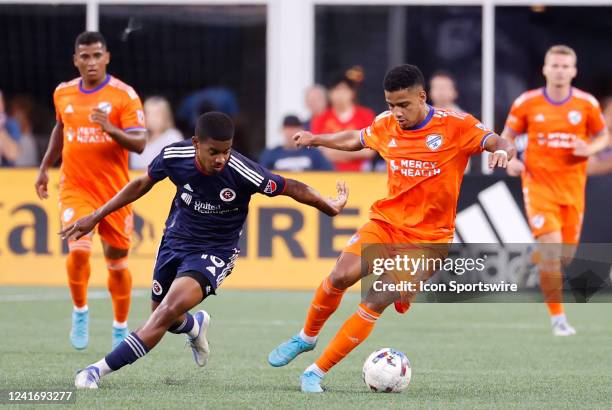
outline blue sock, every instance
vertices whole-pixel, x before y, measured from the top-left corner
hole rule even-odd
[[[149,350],[139,337],[133,332],[125,339],[110,353],[105,357],[105,361],[112,370],[115,371],[128,364],[131,364],[149,352]]]
[[[194,319],[192,315],[188,312],[186,312],[185,315],[186,316],[185,320],[181,323],[180,324],[171,326],[168,330],[170,332],[176,334],[188,333],[189,332],[193,329],[194,323]]]

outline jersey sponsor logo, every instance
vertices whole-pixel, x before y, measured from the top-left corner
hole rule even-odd
[[[74,216],[75,212],[73,208],[69,208],[65,209],[62,216],[65,223],[69,222]]]
[[[392,138],[389,143],[388,146],[389,147],[397,147],[397,144],[395,138]]]
[[[568,113],[568,118],[569,122],[573,125],[577,125],[581,122],[582,118],[582,116],[581,112],[573,110]]]
[[[152,291],[154,295],[159,296],[162,294],[163,290],[162,286],[160,284],[157,280],[153,280],[152,287]]]
[[[75,134],[74,129],[70,128],[65,129],[66,135],[68,142],[76,142],[80,143],[91,144],[108,143],[113,141],[111,137],[100,128],[98,127],[78,127]]]
[[[264,190],[264,193],[270,194],[274,193],[277,189],[278,187],[275,181],[271,180],[268,180],[267,184]]]
[[[441,135],[437,134],[431,134],[426,137],[426,144],[429,149],[433,151],[435,151],[440,148],[443,142],[443,139]]]
[[[68,104],[64,110],[64,113],[67,114],[74,113],[74,110],[72,104]]]
[[[110,114],[112,107],[111,103],[107,102],[101,102],[98,104],[98,108],[107,114]]]
[[[543,114],[539,113],[540,114],[535,115],[534,120],[534,122],[545,122],[545,116]]]
[[[399,160],[389,160],[389,166],[393,174],[399,172],[402,176],[413,177],[431,177],[440,174],[442,170],[437,167],[437,162],[408,159],[403,159]]]
[[[225,202],[230,202],[236,198],[236,194],[235,191],[229,188],[225,188],[221,190],[220,195],[220,199],[224,201]]]

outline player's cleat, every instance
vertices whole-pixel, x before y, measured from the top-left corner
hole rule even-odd
[[[112,349],[114,350],[129,334],[128,327],[120,328],[113,326],[112,333]]]
[[[406,313],[409,309],[410,307],[410,303],[399,301],[395,301],[394,304],[395,309],[398,313],[402,314]]]
[[[325,391],[320,384],[323,378],[312,371],[305,371],[301,377],[301,391],[307,393],[321,393]]]
[[[188,342],[192,350],[195,362],[198,366],[202,367],[206,365],[208,361],[210,351],[207,336],[207,332],[211,319],[209,314],[205,311],[201,310],[194,315],[194,320],[196,320],[199,325],[199,334],[194,338],[188,338]]]
[[[288,364],[300,354],[314,349],[316,345],[316,342],[310,344],[305,341],[297,334],[289,339],[289,340],[281,344],[269,354],[268,359],[269,364],[274,367],[281,367]]]
[[[553,324],[553,335],[556,336],[571,336],[576,334],[576,330],[569,324],[567,320],[561,320],[563,321],[558,321],[554,323]]]
[[[70,340],[73,347],[78,350],[81,350],[86,348],[88,344],[88,333],[89,311],[79,312],[73,311],[72,316],[72,326],[70,334]]]
[[[98,389],[100,377],[98,367],[90,366],[85,369],[78,371],[78,372],[75,378],[75,387],[81,389]]]

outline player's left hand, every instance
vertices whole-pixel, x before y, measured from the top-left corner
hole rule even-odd
[[[502,168],[506,168],[508,163],[508,153],[504,150],[498,150],[489,154],[488,161],[488,165],[490,169],[494,169],[496,166]]]
[[[95,123],[100,125],[103,131],[108,133],[112,130],[114,126],[110,122],[108,114],[103,110],[99,108],[93,108],[90,116],[90,120]]]
[[[340,213],[345,206],[347,202],[349,193],[349,189],[344,181],[338,181],[336,185],[337,192],[338,196],[334,199],[329,197],[329,204],[334,211],[334,216]]]
[[[66,239],[77,240],[86,235],[93,230],[98,222],[99,222],[96,213],[93,213],[78,220],[74,223],[66,227],[59,233],[62,239]]]
[[[586,141],[579,139],[578,138],[575,142],[575,147],[573,151],[573,155],[581,157],[588,157],[592,155],[592,152],[591,147]]]

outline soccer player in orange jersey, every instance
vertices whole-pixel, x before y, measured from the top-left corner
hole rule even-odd
[[[268,358],[270,365],[277,367],[286,365],[299,354],[314,349],[320,329],[338,306],[346,289],[361,279],[361,260],[362,244],[390,244],[449,243],[453,240],[457,201],[462,178],[469,157],[486,149],[493,153],[489,158],[489,167],[504,167],[515,152],[513,144],[490,131],[471,115],[436,109],[427,104],[423,75],[416,66],[402,65],[389,70],[384,80],[384,93],[389,110],[379,115],[370,126],[360,130],[323,135],[300,132],[294,138],[299,146],[321,146],[348,151],[355,151],[367,148],[377,151],[387,162],[388,176],[388,196],[372,204],[368,222],[358,230],[340,256],[330,275],[326,277],[316,291],[303,328],[298,334],[272,351]],[[302,375],[302,392],[323,392],[319,382],[328,371],[368,337],[376,321],[388,305],[395,302],[397,311],[405,311],[410,305],[399,292],[369,292],[356,311],[343,325],[321,355]]]
[[[41,199],[48,198],[48,169],[62,156],[59,203],[61,221],[64,227],[94,211],[111,198],[129,181],[128,170],[128,151],[142,152],[146,143],[144,115],[140,99],[132,88],[106,72],[110,57],[104,37],[99,32],[84,32],[78,36],[75,42],[74,63],[80,74],[79,78],[60,84],[54,92],[56,123],[35,184],[36,192]],[[127,321],[130,306],[131,280],[127,259],[133,223],[131,207],[124,207],[106,217],[99,225],[97,230],[101,238],[109,274],[108,285],[112,300],[114,312],[112,335],[112,346],[118,345],[128,334]],[[69,251],[67,262],[68,281],[74,305],[70,338],[72,345],[77,349],[85,349],[88,343],[88,323],[87,288],[90,272],[91,234],[78,240],[68,242]]]
[[[538,265],[540,276],[540,285],[549,311],[554,336],[571,336],[576,332],[567,321],[562,303],[562,265],[571,260],[580,237],[585,201],[586,170],[588,158],[605,148],[608,143],[607,129],[598,102],[592,95],[572,87],[571,83],[577,73],[575,51],[566,45],[555,45],[548,50],[544,59],[543,74],[546,79],[546,87],[527,91],[517,98],[511,108],[502,137],[512,139],[519,134],[528,133],[528,142],[523,161],[516,158],[509,163],[507,171],[512,176],[521,175],[525,205],[533,235],[540,244]]]

